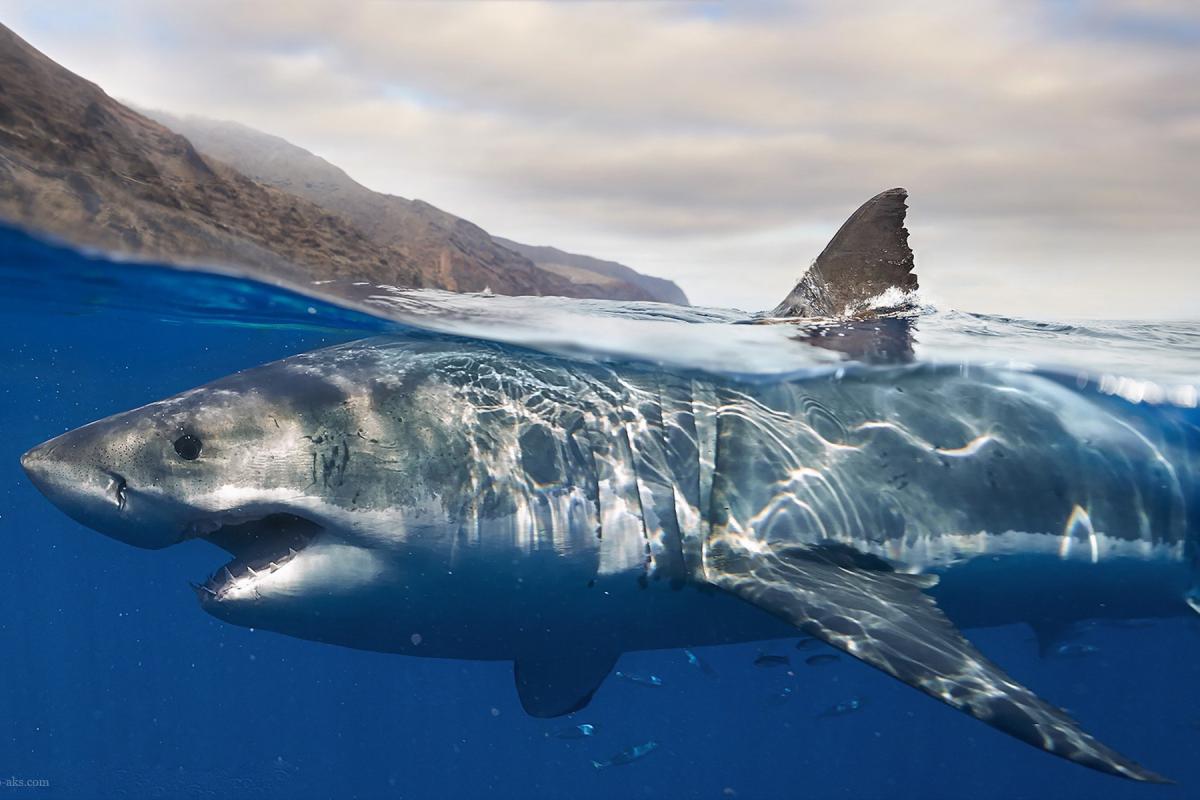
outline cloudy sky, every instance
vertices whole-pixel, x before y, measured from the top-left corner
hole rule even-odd
[[[902,185],[911,191],[909,222],[923,293],[938,306],[1043,317],[1200,317],[1200,3],[1195,0],[995,0],[826,3],[662,2],[302,2],[203,3],[113,2],[87,11],[78,3],[0,1],[0,20],[58,62],[96,82],[117,98],[171,111],[236,120],[281,136],[327,158],[373,189],[427,200],[503,236],[619,260],[680,282],[695,302],[759,310],[779,301],[847,214],[876,191]]]

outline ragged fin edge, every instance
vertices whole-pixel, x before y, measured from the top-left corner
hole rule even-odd
[[[732,548],[727,538],[717,536],[706,544],[705,567],[709,582],[943,702],[1035,747],[1095,770],[1138,781],[1165,783],[1172,782],[1138,765],[1087,734],[1069,716],[1008,676],[967,641],[921,589],[928,585],[922,576],[858,569],[825,560],[783,556],[769,549],[754,553]]]
[[[867,302],[894,288],[906,293],[918,289],[917,276],[913,273],[914,257],[908,243],[908,230],[904,227],[907,193],[904,188],[893,188],[877,195],[866,202],[848,218],[787,297],[769,314],[774,317],[830,317],[869,310],[864,307]]]

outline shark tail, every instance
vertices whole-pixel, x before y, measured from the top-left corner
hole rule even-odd
[[[913,273],[914,257],[908,243],[908,232],[905,226],[907,190],[894,187],[871,198],[849,217],[790,293],[770,314],[775,317],[828,317],[871,311],[870,302],[892,288],[905,293],[918,289],[917,276]]]

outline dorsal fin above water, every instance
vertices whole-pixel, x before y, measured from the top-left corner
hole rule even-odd
[[[908,243],[908,230],[904,227],[907,193],[904,188],[894,188],[881,193],[870,199],[849,217],[784,301],[770,313],[776,317],[831,317],[865,309],[866,302],[892,288],[907,292],[918,289],[917,276],[913,273],[914,259]]]

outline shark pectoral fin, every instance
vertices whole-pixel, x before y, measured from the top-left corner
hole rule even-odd
[[[615,665],[619,655],[605,652],[585,651],[566,655],[555,654],[521,657],[514,661],[514,673],[516,686],[522,706],[529,715],[544,718],[561,716],[583,709]]]
[[[1130,779],[1163,783],[1169,781],[1137,765],[1085,733],[1065,712],[1045,702],[1011,678],[974,648],[921,590],[935,582],[928,576],[909,575],[869,568],[819,554],[803,557],[801,549],[748,553],[736,552],[726,543],[710,540],[705,562],[710,582],[939,700],[1029,744],[1088,767]]]

